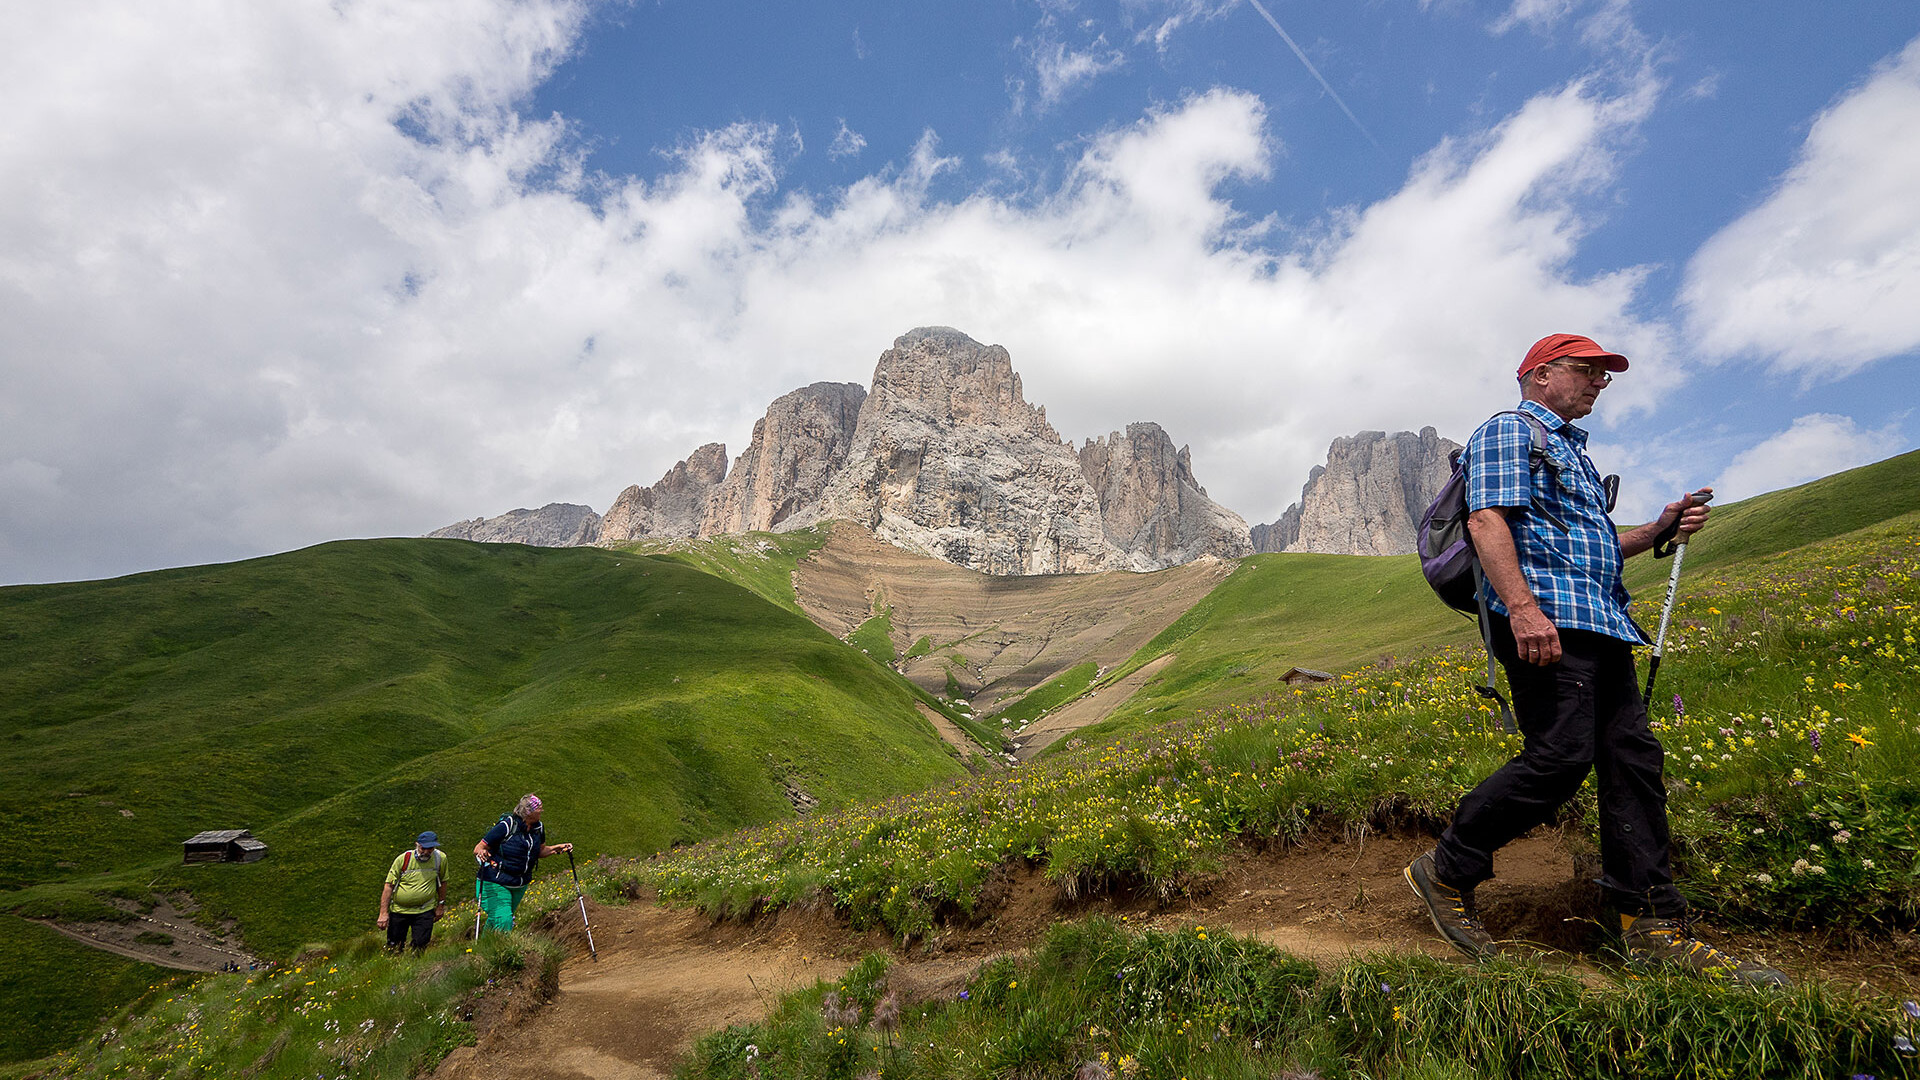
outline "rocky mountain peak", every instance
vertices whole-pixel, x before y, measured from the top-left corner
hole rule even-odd
[[[1106,538],[1121,552],[1129,569],[1150,570],[1188,562],[1204,554],[1235,558],[1252,552],[1247,524],[1239,516],[1213,502],[1192,475],[1190,448],[1175,449],[1169,436],[1157,423],[1130,423],[1125,432],[1087,441],[1078,454],[1082,471],[1099,498]]]
[[[599,542],[608,543],[647,537],[684,538],[698,537],[710,494],[726,477],[728,461],[724,444],[708,443],[672,467],[657,483],[649,487],[630,486],[621,493],[603,519]]]
[[[701,535],[776,529],[800,510],[817,504],[833,474],[845,464],[862,405],[868,394],[858,383],[817,382],[777,398],[755,425],[749,445],[735,463],[730,475],[714,489],[701,524]]]
[[[1058,442],[1059,436],[1046,420],[1044,408],[1031,407],[1023,398],[1021,380],[1005,347],[982,344],[958,330],[946,327],[920,327],[899,337],[877,362],[870,397],[885,399],[882,408],[892,412],[909,412],[939,424],[992,425],[1044,435]]]
[[[550,503],[536,510],[520,508],[492,518],[476,518],[456,523],[427,534],[433,538],[451,538],[493,543],[511,543],[555,547],[580,546],[594,543],[599,537],[602,520],[590,507],[578,504]]]
[[[1244,521],[1211,501],[1193,476],[1190,457],[1156,423],[1134,424],[1075,451],[1048,422],[1044,408],[1027,403],[1007,350],[946,327],[920,327],[898,337],[876,362],[871,392],[856,384],[819,382],[774,400],[730,472],[722,444],[704,445],[649,487],[629,486],[591,530],[570,532],[568,542],[613,544],[640,538],[678,538],[798,528],[829,520],[852,520],[886,542],[990,574],[1005,575],[1160,569],[1207,555],[1234,557],[1250,550]]]
[[[1426,426],[1419,433],[1366,431],[1332,440],[1325,465],[1312,469],[1298,502],[1289,506],[1275,523],[1252,529],[1253,544],[1259,551],[1295,551],[1368,555],[1408,554],[1415,550],[1419,517],[1450,475],[1449,455],[1461,446]]]

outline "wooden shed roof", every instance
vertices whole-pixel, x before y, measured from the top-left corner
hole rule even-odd
[[[210,830],[201,832],[183,842],[189,844],[223,844],[251,837],[250,830],[244,829],[232,830]]]

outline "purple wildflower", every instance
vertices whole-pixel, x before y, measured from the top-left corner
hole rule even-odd
[[[969,991],[963,989],[959,992],[958,999],[962,1001],[966,1001],[970,999]]]
[[[1816,754],[1821,750],[1821,739],[1818,729],[1809,729],[1808,736],[1811,748]]]
[[[1901,1053],[1911,1054],[1916,1052],[1915,1046],[1906,1035],[1895,1035],[1893,1042],[1894,1048]]]
[[[1920,1002],[1910,1000],[1903,1003],[1902,1008],[1909,1018],[1920,1020]]]
[[[1684,716],[1684,703],[1680,694],[1675,694],[1672,700],[1675,716]]]

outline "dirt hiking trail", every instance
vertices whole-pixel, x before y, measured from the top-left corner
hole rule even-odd
[[[983,961],[1032,947],[1055,921],[1103,913],[1139,927],[1170,929],[1199,925],[1252,935],[1322,965],[1367,953],[1416,953],[1467,963],[1437,939],[1400,873],[1409,860],[1432,844],[1419,836],[1324,837],[1305,846],[1237,854],[1194,895],[1168,904],[1124,894],[1071,901],[1036,868],[1005,868],[988,886],[982,907],[992,913],[977,926],[946,928],[904,952],[881,933],[855,933],[823,911],[786,910],[745,924],[713,922],[695,912],[646,903],[591,908],[598,963],[581,950],[564,964],[552,1002],[491,1025],[476,1047],[457,1050],[434,1075],[442,1080],[663,1080],[698,1038],[718,1029],[763,1018],[785,993],[838,976],[863,954],[880,949],[894,953],[889,983],[909,1002],[953,997]],[[1498,877],[1478,890],[1482,916],[1491,933],[1514,947],[1548,950],[1576,973],[1599,980],[1601,916],[1590,863],[1572,852],[1560,832],[1542,829],[1500,852]],[[1723,935],[1701,926],[1702,937],[1779,966],[1794,976],[1911,995],[1920,985],[1920,940],[1904,934],[1857,952],[1821,935]],[[579,936],[577,910],[569,909],[557,930],[563,938]]]

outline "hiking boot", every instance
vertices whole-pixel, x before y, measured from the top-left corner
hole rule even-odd
[[[1695,974],[1755,986],[1787,988],[1791,982],[1785,974],[1775,969],[1736,958],[1690,935],[1681,921],[1649,915],[1635,916],[1621,915],[1622,937],[1629,965],[1644,968],[1659,965],[1675,966]]]
[[[1419,856],[1405,869],[1404,875],[1410,886],[1423,902],[1437,933],[1470,958],[1482,959],[1496,954],[1500,949],[1483,927],[1478,918],[1471,889],[1462,890],[1442,883],[1434,873],[1433,856],[1431,852]]]

